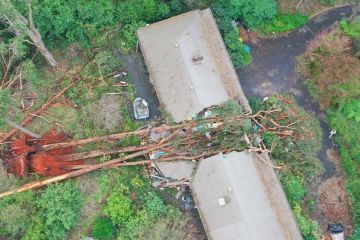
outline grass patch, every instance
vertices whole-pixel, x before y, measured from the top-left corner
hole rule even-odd
[[[360,94],[360,77],[357,69],[360,67],[360,60],[350,54],[351,45],[351,41],[350,37],[358,37],[360,34],[356,29],[349,26],[347,22],[342,21],[341,27],[319,36],[310,44],[300,63],[303,75],[307,78],[312,80],[307,80],[307,86],[309,90],[319,102],[322,108],[326,110],[328,122],[331,128],[336,130],[337,134],[334,136],[335,142],[339,145],[342,162],[346,178],[346,188],[350,196],[355,223],[355,229],[353,239],[357,239],[359,224],[360,226],[360,175],[359,171],[360,167],[360,145],[359,141],[360,123],[360,104],[359,100]]]
[[[259,25],[258,30],[259,31],[264,34],[271,34],[282,33],[294,30],[299,28],[308,22],[308,17],[304,15],[300,14],[280,14],[282,13],[278,14],[270,20],[266,21]]]

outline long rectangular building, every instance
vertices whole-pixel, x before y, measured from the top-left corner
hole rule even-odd
[[[177,122],[189,119],[194,115],[201,111],[205,108],[223,103],[230,99],[237,100],[242,106],[244,111],[251,112],[247,99],[242,90],[236,73],[212,14],[208,8],[204,10],[195,10],[140,28],[137,32],[140,45],[149,73],[151,81],[155,89],[160,102],[165,109],[173,118]]]

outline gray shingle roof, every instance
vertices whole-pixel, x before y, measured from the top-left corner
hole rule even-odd
[[[207,234],[210,240],[301,240],[302,238],[281,186],[273,169],[259,160],[254,154],[245,152],[234,152],[224,155],[220,154],[203,160],[199,163],[198,169],[190,184],[191,189]],[[225,206],[219,206],[225,202]]]
[[[186,13],[149,25],[138,30],[137,33],[142,51],[149,71],[150,77],[158,96],[160,102],[177,122],[188,119],[205,108],[222,103],[230,99],[235,99],[240,101],[245,111],[251,111],[247,101],[240,86],[239,81],[210,9],[205,10],[197,10]],[[198,58],[198,62],[194,59]]]

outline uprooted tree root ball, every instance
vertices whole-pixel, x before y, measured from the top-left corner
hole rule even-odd
[[[75,161],[64,161],[65,159],[58,158],[56,156],[74,153],[72,147],[49,150],[48,152],[35,152],[42,145],[60,142],[67,140],[67,135],[63,132],[56,132],[55,130],[51,130],[42,136],[41,139],[34,139],[27,135],[23,135],[12,143],[9,148],[5,149],[2,154],[2,158],[4,161],[5,166],[8,172],[22,177],[28,175],[26,174],[35,173],[44,176],[55,176],[69,172],[73,170],[78,166],[83,164],[83,161],[79,160]]]

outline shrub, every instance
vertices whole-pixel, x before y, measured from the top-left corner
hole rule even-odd
[[[131,49],[136,47],[137,41],[136,31],[141,27],[145,26],[145,22],[139,21],[141,22],[133,22],[125,25],[122,30],[121,32],[122,36],[122,40],[120,48],[125,51],[127,51]]]
[[[229,6],[225,3],[228,3],[228,0],[224,0],[226,1],[221,1],[211,5],[211,8],[219,28],[232,61],[235,67],[241,67],[247,65],[251,62],[251,56],[249,52],[247,52],[239,37],[239,32],[237,28],[233,26],[231,17],[236,13],[228,13],[232,8],[229,9]]]
[[[239,67],[248,65],[251,61],[251,56],[245,49],[239,38],[239,33],[237,29],[235,29],[232,31],[224,34],[224,41],[226,45],[233,63],[236,68]]]
[[[184,5],[183,7],[183,2],[180,0],[170,0],[168,4],[169,4],[170,8],[174,15],[180,14],[182,12]]]
[[[352,119],[356,121],[356,122],[360,122],[360,100],[354,99],[353,99],[349,102],[345,103],[342,109],[342,111],[344,114],[348,119]]]
[[[96,240],[112,240],[115,230],[110,218],[102,217],[100,217],[95,220],[95,225],[93,230],[92,235]]]
[[[262,22],[258,27],[260,31],[266,34],[273,33],[279,33],[293,30],[298,28],[305,24],[308,20],[308,17],[301,14],[278,14],[269,21]]]
[[[291,204],[294,204],[302,200],[305,194],[305,189],[301,181],[300,177],[293,175],[285,175],[281,177],[283,187],[288,199]]]
[[[40,217],[44,223],[45,233],[47,239],[65,239],[67,231],[71,229],[77,222],[81,205],[81,199],[79,190],[73,182],[68,181],[64,183],[50,185],[40,196],[39,200],[37,202],[37,206],[40,212]]]
[[[104,213],[109,217],[110,217],[113,223],[116,224],[123,224],[127,222],[132,214],[133,214],[132,206],[132,202],[130,198],[119,192],[117,192],[113,194],[108,198],[106,205],[104,209]]]
[[[262,23],[270,20],[276,15],[277,11],[277,5],[275,1],[273,0],[254,0],[250,1],[244,0],[238,0],[242,2],[242,4],[238,4],[241,6],[241,15],[244,20],[249,27],[254,28],[258,26]]]
[[[12,239],[16,240],[21,238],[28,228],[31,222],[31,215],[37,212],[33,211],[34,207],[34,196],[33,192],[27,192],[11,196],[5,198],[0,200],[0,236],[6,237],[6,239]]]
[[[90,40],[99,34],[102,28],[116,23],[114,14],[115,12],[115,6],[112,0],[107,0],[90,1],[80,0],[75,1],[69,0],[45,0],[43,1],[37,0],[32,1],[34,20],[42,35],[47,44],[53,47],[57,47],[59,45],[64,47],[69,43],[79,42],[84,46],[89,46]]]
[[[293,211],[298,224],[301,232],[305,239],[319,239],[319,232],[317,223],[315,221],[311,221],[307,216],[303,215],[302,210],[299,204],[296,203],[293,208]]]
[[[360,23],[350,23],[346,20],[344,19],[340,22],[340,26],[345,35],[347,35],[354,38],[360,36]]]
[[[163,2],[158,2],[155,0],[130,0],[119,3],[117,7],[117,12],[119,13],[118,17],[121,22],[125,24],[129,24],[129,23],[142,21],[149,22],[160,20],[168,16],[170,12],[170,7]]]

